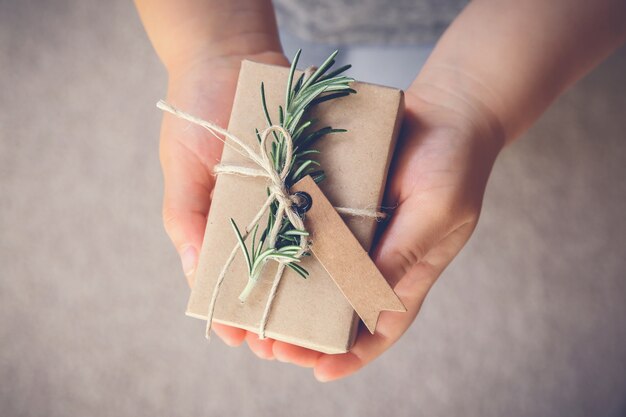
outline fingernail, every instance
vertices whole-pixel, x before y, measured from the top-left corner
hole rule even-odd
[[[274,356],[275,359],[280,362],[285,363],[289,363],[289,361],[280,354],[275,354],[277,353],[273,352]]]
[[[197,250],[192,246],[187,246],[182,248],[180,255],[183,270],[186,277],[190,277],[196,269],[198,258]]]
[[[314,371],[314,376],[317,381],[323,383],[329,382],[330,380],[327,375],[319,374]]]
[[[238,347],[241,345],[227,338],[222,338],[223,343],[230,347]]]

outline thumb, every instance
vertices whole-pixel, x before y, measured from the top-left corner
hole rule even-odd
[[[183,270],[186,278],[191,286],[198,261],[209,210],[214,180],[203,163],[193,154],[183,148],[170,149],[166,152],[162,152],[162,164],[164,177],[163,222],[165,229],[180,257]]]
[[[415,318],[428,292],[439,275],[460,249],[469,237],[475,224],[470,217],[459,216],[457,211],[450,205],[452,200],[430,194],[428,201],[414,197],[410,197],[398,206],[373,255],[375,262],[407,309],[405,313],[382,311],[379,317],[375,334],[362,332],[350,352],[339,355],[321,355],[315,366],[315,376],[321,380],[332,380],[349,375],[373,360],[391,346],[407,329]]]
[[[464,240],[457,242],[455,236],[460,233],[465,239],[469,238],[478,217],[478,209],[460,209],[453,195],[444,195],[449,194],[447,190],[436,194],[428,193],[428,199],[415,195],[409,197],[397,207],[373,254],[375,262],[392,287],[396,285],[403,277],[409,277],[414,274],[407,274],[414,266],[421,263],[425,268],[421,268],[420,280],[434,281],[440,273],[456,254],[463,244]]]
[[[164,202],[163,213],[163,221],[165,229],[167,233],[174,245],[179,255],[184,274],[190,286],[193,284],[193,277],[197,266],[202,240],[203,233],[206,225],[206,215],[186,209],[176,208]]]

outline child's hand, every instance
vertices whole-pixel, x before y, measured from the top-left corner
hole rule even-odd
[[[287,65],[288,61],[282,54],[271,0],[182,0],[174,2],[165,0],[135,0],[142,21],[157,53],[169,74],[167,101],[194,115],[227,127],[235,92],[241,61],[247,59],[274,65]],[[213,168],[222,155],[222,144],[203,129],[167,114],[163,118],[160,142],[160,157],[163,170],[165,187],[163,207],[163,218],[166,230],[181,257],[184,272],[190,284],[197,262],[202,242],[214,184]],[[212,328],[229,344],[241,343],[246,334],[244,330],[216,325]]]
[[[466,243],[476,225],[488,176],[502,143],[496,127],[462,100],[442,98],[440,93],[431,91],[429,87],[416,86],[406,94],[407,115],[389,180],[385,206],[396,206],[389,223],[374,251],[375,262],[408,309],[406,313],[383,312],[380,316],[376,332],[373,336],[362,326],[355,345],[349,353],[338,355],[328,355],[274,340],[260,340],[250,332],[246,337],[251,348],[259,357],[274,358],[308,367],[314,367],[316,377],[321,380],[336,379],[353,373],[385,351],[399,338],[414,320],[427,293],[439,275]],[[244,336],[227,339],[233,344],[240,343]],[[446,102],[444,107],[435,101]]]
[[[619,0],[586,1],[582,0],[514,1],[475,0],[470,3],[442,37],[406,97],[408,115],[389,185],[387,205],[398,204],[391,221],[374,252],[375,261],[408,309],[407,313],[382,312],[375,335],[361,332],[352,351],[342,355],[326,355],[278,342],[257,343],[256,351],[271,351],[278,358],[314,368],[316,376],[322,380],[336,379],[353,373],[389,348],[411,324],[434,281],[467,241],[477,221],[488,176],[500,148],[522,134],[561,92],[586,73],[626,39],[626,3]]]

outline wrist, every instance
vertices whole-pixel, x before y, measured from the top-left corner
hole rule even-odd
[[[175,85],[181,82],[186,83],[191,80],[187,78],[199,76],[202,81],[206,83],[206,75],[211,74],[214,80],[219,81],[225,73],[230,76],[234,73],[238,73],[242,61],[247,59],[255,62],[264,63],[271,65],[279,65],[286,66],[289,62],[281,50],[262,50],[264,51],[237,52],[233,52],[221,54],[215,54],[214,52],[200,51],[196,54],[167,67],[168,77],[168,82],[170,86]]]
[[[222,45],[217,48],[206,45],[198,46],[194,48],[190,48],[184,53],[179,54],[176,57],[164,62],[169,78],[172,79],[193,69],[200,67],[217,69],[221,68],[228,69],[239,66],[242,60],[247,59],[253,60],[257,62],[279,65],[283,65],[287,63],[279,43],[272,45],[268,42],[254,45],[246,43],[240,40],[241,44],[236,46]]]
[[[280,44],[274,11],[271,0],[212,0],[171,2],[166,0],[135,0],[144,26],[157,53],[168,72],[179,72],[201,60],[215,59],[239,56],[257,55],[266,52],[280,53],[282,49]]]
[[[257,62],[273,65],[287,65],[288,61],[281,52],[268,51],[256,54],[220,56],[201,55],[169,70],[166,100],[201,117],[207,118],[223,126],[227,126],[231,107],[233,102],[242,59],[247,59]]]
[[[497,154],[508,142],[507,130],[496,110],[498,106],[498,97],[476,78],[460,70],[446,66],[429,65],[427,64],[409,88],[407,94],[414,97],[426,111],[440,113],[443,119],[441,123],[462,132],[464,137],[471,137],[481,142],[482,146]]]

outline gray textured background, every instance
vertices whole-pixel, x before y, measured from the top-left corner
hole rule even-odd
[[[229,349],[218,341],[206,345],[201,322],[183,316],[188,291],[175,253],[163,231],[160,217],[161,181],[156,145],[160,115],[153,105],[165,92],[165,74],[153,53],[130,1],[91,2],[75,1],[37,2],[0,0],[0,415],[5,416],[188,416],[192,415],[405,416],[626,416],[626,82],[626,49],[621,50],[562,97],[524,138],[501,154],[489,185],[481,222],[472,240],[433,289],[416,323],[393,349],[357,375],[333,384],[318,384],[308,371],[280,363],[257,360],[246,348]]]

